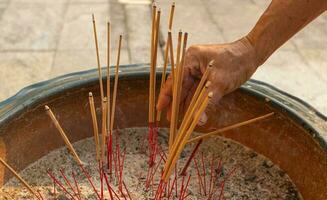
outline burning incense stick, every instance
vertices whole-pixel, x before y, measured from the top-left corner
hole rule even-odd
[[[1,158],[0,157],[0,162],[17,178],[30,192],[33,195],[38,199],[44,199],[40,196],[39,198],[39,194],[33,190],[31,186],[17,173],[14,169]]]
[[[83,163],[80,159],[71,143],[66,135],[64,131],[60,125],[58,121],[50,108],[46,105],[45,108],[46,112],[51,119],[53,123],[59,132],[66,145],[76,162],[80,165],[84,164]]]
[[[249,120],[234,124],[217,130],[209,133],[204,134],[200,136],[193,138],[186,142],[189,143],[194,142],[199,140],[208,138],[214,136],[218,135],[229,130],[233,129],[250,124],[251,123],[259,121],[267,118],[275,114],[273,113],[275,112],[271,112],[271,113],[266,114],[259,117],[254,118]]]
[[[92,16],[93,28],[94,34],[94,38],[96,50],[96,54],[98,70],[99,80],[100,90],[101,98],[101,102],[103,101],[104,95],[102,79],[102,75],[100,63],[99,54],[98,43],[96,27],[95,18],[93,13]]]
[[[98,162],[100,159],[100,153],[99,140],[99,136],[97,120],[95,108],[93,95],[92,92],[89,92],[89,99],[90,109],[92,120],[93,130],[95,143],[96,149],[96,158]]]

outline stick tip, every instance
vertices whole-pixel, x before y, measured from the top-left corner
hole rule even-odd
[[[172,7],[175,7],[175,2],[172,2]]]
[[[92,21],[95,22],[95,17],[93,12],[92,15]]]
[[[211,81],[207,81],[205,85],[206,89],[207,88],[211,85]]]
[[[214,60],[211,60],[208,65],[209,69],[210,68],[213,66],[214,62]]]
[[[208,97],[211,98],[213,97],[213,92],[209,92]]]
[[[88,93],[89,97],[93,97],[93,93],[91,92]]]
[[[50,110],[49,106],[47,105],[44,106],[44,107],[46,111]]]

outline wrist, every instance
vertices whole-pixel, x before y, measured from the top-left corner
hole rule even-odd
[[[261,52],[258,48],[256,44],[255,46],[255,41],[248,35],[244,36],[246,37],[241,38],[242,43],[246,46],[253,55],[254,63],[256,65],[256,69],[257,68],[264,63],[263,58],[262,60]]]

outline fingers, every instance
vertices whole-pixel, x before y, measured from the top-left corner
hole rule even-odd
[[[200,81],[195,81],[194,85],[193,86],[190,90],[185,99],[183,103],[182,111],[184,114],[187,110],[189,106],[195,92],[198,86],[199,82]]]
[[[165,108],[171,103],[172,97],[172,83],[173,85],[172,75],[170,74],[167,79],[163,87],[160,92],[157,105],[157,110],[161,111]]]

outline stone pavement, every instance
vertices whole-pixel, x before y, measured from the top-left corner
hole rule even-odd
[[[110,20],[112,24],[112,63],[115,62],[116,49],[119,33],[124,35],[121,64],[144,63],[149,62],[149,42],[151,18],[150,0],[11,0],[0,0],[0,101],[14,94],[22,88],[30,84],[72,72],[94,68],[96,64],[91,18],[91,13],[95,14],[97,21],[98,36],[100,43],[100,53],[102,64],[105,65],[106,40],[106,21]],[[298,34],[276,52],[255,74],[253,78],[267,82],[306,101],[327,115],[327,13],[325,13]],[[175,32],[180,29],[189,32],[190,36],[189,44],[206,43],[220,43],[233,41],[249,32],[261,14],[269,4],[270,0],[230,0],[226,1],[218,0],[177,0],[174,27]],[[167,18],[171,1],[159,0],[158,3],[163,10],[161,29],[162,38],[165,38],[167,30]],[[159,64],[162,63],[162,50],[159,59]]]

